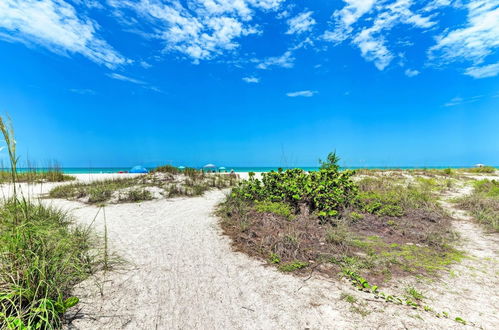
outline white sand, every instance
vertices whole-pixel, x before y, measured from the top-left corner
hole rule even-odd
[[[374,300],[372,295],[356,291],[348,282],[323,278],[314,274],[309,279],[283,274],[257,260],[231,250],[229,239],[221,235],[216,216],[212,214],[217,204],[225,198],[222,191],[211,191],[201,197],[151,201],[142,203],[106,206],[105,211],[111,250],[126,260],[129,266],[84,281],[74,292],[82,301],[72,312],[81,308],[78,318],[69,327],[80,329],[328,329],[416,328],[435,329],[464,328],[450,319],[439,319],[426,313]],[[452,278],[448,275],[434,283],[414,283],[431,298],[428,304],[489,329],[498,328],[499,322],[497,315],[498,284],[497,245],[496,236],[484,235],[481,229],[463,217],[455,225],[465,233],[464,249],[471,252],[473,258],[453,267],[458,274]],[[47,202],[71,211],[79,223],[90,224],[97,213],[97,207],[61,200]],[[342,292],[356,296],[370,314],[364,316],[350,310],[351,305],[339,298]],[[31,186],[31,197],[48,190],[53,184]],[[401,291],[407,283],[398,280],[389,288],[382,288],[388,292]],[[97,232],[102,233],[104,220],[101,213],[93,225]],[[86,180],[110,177],[105,175],[78,175],[78,179]],[[483,265],[488,265],[488,269],[483,272]]]

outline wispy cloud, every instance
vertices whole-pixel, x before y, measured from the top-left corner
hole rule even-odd
[[[288,50],[283,55],[275,57],[269,57],[265,59],[260,63],[257,66],[258,69],[262,69],[264,70],[274,66],[286,68],[292,68],[294,65],[295,58],[294,57],[292,51]]]
[[[97,94],[95,90],[89,89],[80,89],[72,88],[74,89],[69,89],[69,91],[76,94],[87,95],[95,95]]]
[[[472,103],[484,98],[484,95],[476,95],[478,96],[468,97],[469,98],[455,97],[453,98],[448,102],[443,105],[446,107],[450,107],[459,105],[463,104]]]
[[[71,54],[80,54],[93,61],[111,68],[131,62],[112,48],[103,38],[98,35],[98,25],[89,18],[77,13],[73,6],[62,0],[1,0],[0,5],[0,38],[10,42],[22,42],[26,44],[35,44],[40,45],[53,52],[67,56]]]
[[[251,76],[252,77],[244,77],[241,79],[247,83],[258,83],[260,82],[260,78]]]
[[[308,11],[306,12],[300,13],[300,14],[292,18],[287,21],[289,27],[286,33],[287,34],[300,34],[311,30],[312,28],[316,23],[315,19],[311,17],[313,13],[312,11]]]
[[[164,93],[160,88],[156,87],[145,81],[134,78],[117,73],[108,73],[107,76],[113,79],[114,79],[138,85],[142,88],[156,92],[160,93]]]
[[[107,76],[113,79],[119,80],[132,83],[135,84],[141,85],[145,85],[148,84],[144,81],[129,77],[121,74],[115,73],[108,73]]]
[[[289,97],[311,97],[317,94],[318,92],[319,91],[305,90],[303,91],[289,92],[285,94]]]
[[[428,50],[429,57],[434,63],[443,64],[465,60],[471,62],[472,66],[465,71],[465,74],[478,78],[483,78],[497,75],[499,68],[499,63],[483,64],[486,60],[495,50],[499,48],[499,3],[495,0],[477,0],[473,1],[469,1],[466,7],[468,11],[466,27],[455,29],[447,31],[436,38],[436,44]]]
[[[404,72],[406,76],[410,77],[414,77],[420,74],[421,73],[417,70],[413,69],[406,69]]]

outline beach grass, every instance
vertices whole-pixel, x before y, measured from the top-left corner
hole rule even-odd
[[[155,199],[161,197],[167,198],[185,196],[190,197],[199,196],[211,189],[222,189],[234,186],[237,181],[236,177],[231,175],[217,174],[207,174],[200,171],[188,169],[181,171],[174,167],[170,166],[162,166],[147,174],[134,177],[128,177],[94,181],[87,183],[78,182],[62,185],[55,187],[49,192],[48,197],[53,198],[60,198],[72,200],[78,200],[90,204],[109,203],[119,203],[138,202]]]
[[[13,194],[0,202],[0,329],[48,329],[61,328],[65,312],[79,302],[78,298],[70,295],[74,285],[83,280],[100,267],[99,253],[96,253],[94,236],[88,229],[74,224],[68,214],[57,209],[27,200],[23,195],[19,195],[16,189],[17,183],[26,178],[17,172],[16,144],[11,125],[6,125],[2,117],[0,117],[0,128],[8,149],[11,170],[8,176],[13,187]]]
[[[67,214],[59,210],[23,200],[12,200],[3,203],[0,207],[0,328],[19,329],[44,329],[59,328],[63,321],[64,313],[79,300],[71,295],[72,287],[100,268],[102,263],[95,251],[96,239],[88,229],[75,225]]]
[[[475,181],[473,191],[470,195],[460,198],[455,201],[460,208],[469,211],[470,213],[476,221],[489,229],[499,233],[499,181],[486,179],[484,180]]]
[[[63,182],[75,180],[75,177],[70,175],[65,174],[59,169],[49,169],[44,171],[32,170],[17,173],[17,182],[31,183],[54,182]],[[0,171],[0,183],[10,183],[12,178],[10,171],[2,170],[4,171]]]

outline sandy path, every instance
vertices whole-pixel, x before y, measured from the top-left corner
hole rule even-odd
[[[228,239],[221,234],[217,221],[212,212],[225,195],[219,191],[212,191],[201,197],[151,201],[142,203],[111,205],[105,209],[110,249],[128,262],[127,266],[85,281],[76,290],[75,294],[81,298],[79,318],[73,321],[69,327],[77,329],[327,329],[401,329],[414,328],[435,329],[464,328],[451,319],[438,319],[430,314],[395,305],[373,300],[372,295],[359,292],[346,282],[325,279],[317,275],[307,279],[284,274],[242,254],[233,252]],[[429,298],[428,304],[440,311],[446,311],[488,329],[497,328],[497,263],[490,262],[491,258],[497,260],[497,240],[483,235],[480,228],[464,218],[456,222],[456,229],[465,234],[464,248],[474,256],[453,267],[454,276],[445,276],[433,283],[415,283]],[[98,211],[97,207],[61,200],[48,201],[71,212],[79,223],[90,224]],[[367,316],[351,310],[352,305],[340,299],[341,293],[348,293],[358,298]],[[104,220],[101,212],[93,226],[102,234]],[[404,287],[407,283],[400,281],[384,291],[393,292]],[[47,184],[43,187],[32,187],[33,196],[50,188]],[[477,267],[488,267],[485,273]]]
[[[228,239],[221,235],[216,219],[211,213],[224,196],[221,191],[213,191],[202,197],[155,201],[138,204],[125,204],[106,207],[106,218],[112,249],[131,263],[128,269],[116,271],[98,279],[99,286],[90,280],[83,283],[75,293],[81,298],[81,319],[73,321],[71,327],[81,329],[249,329],[322,329],[335,328],[348,329],[397,328],[458,328],[463,327],[450,320],[440,319],[426,315],[420,316],[408,308],[372,301],[372,296],[358,292],[350,284],[317,276],[307,279],[283,274],[242,254],[233,252]],[[57,201],[58,205],[67,208],[78,206],[73,212],[80,221],[89,223],[98,209],[64,201]],[[358,296],[369,315],[363,316],[349,310],[352,306],[339,298],[342,292]],[[99,216],[95,224],[98,231],[102,232],[103,218]]]

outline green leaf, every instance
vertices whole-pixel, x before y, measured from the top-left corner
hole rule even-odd
[[[67,309],[72,307],[79,303],[79,298],[75,297],[70,297],[64,301],[64,304]]]

